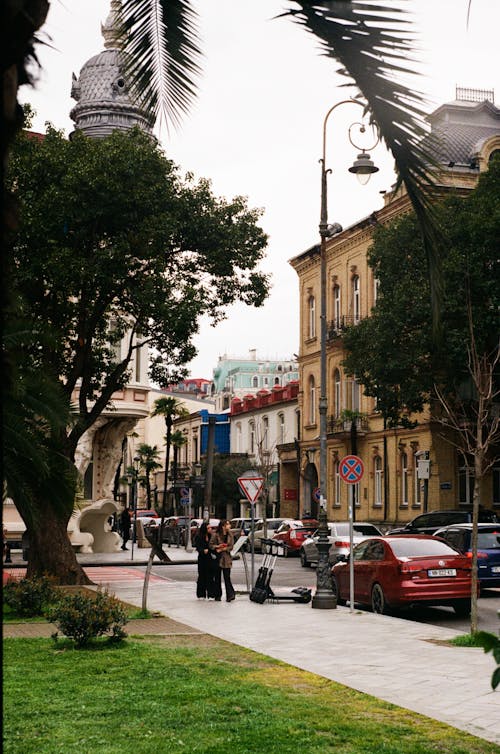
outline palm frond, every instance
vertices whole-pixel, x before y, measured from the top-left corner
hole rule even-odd
[[[406,9],[408,0],[400,0],[398,8],[392,0],[333,0],[321,2],[303,2],[292,0],[293,7],[282,15],[289,16],[304,27],[319,40],[323,54],[340,62],[342,67],[338,72],[351,80],[345,85],[356,85],[378,127],[381,138],[394,157],[399,182],[404,184],[420,225],[428,261],[435,326],[439,320],[439,309],[442,293],[439,254],[441,235],[433,210],[432,193],[434,182],[435,159],[426,142],[424,96],[398,80],[401,75],[409,76],[416,80],[416,73],[411,64],[415,62],[416,36]]]
[[[120,44],[125,56],[125,67],[132,90],[141,106],[156,116],[163,114],[167,125],[178,126],[182,115],[187,112],[196,94],[196,80],[200,73],[199,61],[201,54],[199,47],[196,20],[197,14],[188,0],[124,0],[121,12]]]

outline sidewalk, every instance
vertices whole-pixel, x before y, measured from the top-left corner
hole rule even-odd
[[[484,653],[482,649],[454,647],[443,643],[460,633],[454,630],[341,607],[334,610],[313,610],[310,604],[284,603],[259,605],[250,601],[247,594],[240,594],[233,603],[198,600],[195,596],[194,582],[180,582],[168,578],[168,565],[149,585],[147,606],[186,628],[206,633],[259,652],[384,700],[446,723],[500,745],[500,691],[492,692],[490,681],[495,665],[492,655]],[[132,579],[124,568],[123,578],[107,578],[108,567],[103,573],[103,584],[123,601],[141,607],[143,580],[136,575]],[[78,555],[81,565],[136,566],[147,562],[149,550],[137,550],[133,561],[123,552],[106,555]],[[167,548],[167,554],[177,562],[196,562],[196,555],[177,548]],[[246,590],[244,584],[234,584],[238,592]]]

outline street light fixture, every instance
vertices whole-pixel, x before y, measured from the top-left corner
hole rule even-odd
[[[320,504],[319,508],[317,585],[315,594],[311,602],[313,608],[326,609],[336,608],[336,600],[332,593],[329,560],[328,556],[329,548],[326,503],[327,437],[327,348],[326,249],[327,240],[332,237],[332,228],[328,224],[327,197],[327,176],[330,171],[326,167],[326,130],[329,117],[339,106],[346,104],[354,104],[365,108],[364,103],[354,99],[347,99],[334,104],[326,114],[323,125],[323,149],[321,162],[321,210],[319,228],[321,242],[320,247],[320,393],[319,404],[320,426],[320,477],[319,481],[320,493]],[[349,140],[355,148],[362,150],[348,171],[356,174],[361,183],[366,184],[372,173],[378,171],[366,150],[355,143],[351,136],[351,131],[356,125],[361,133],[366,133],[366,126],[361,123],[353,123],[349,128]],[[378,135],[376,140],[371,149],[378,145]]]

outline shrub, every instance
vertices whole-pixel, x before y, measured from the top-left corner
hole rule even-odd
[[[73,639],[78,647],[86,646],[90,640],[109,633],[110,640],[119,640],[126,636],[123,627],[128,620],[125,612],[120,602],[114,597],[105,592],[97,592],[96,596],[80,594],[65,596],[47,610],[46,616],[49,621],[56,624],[60,631],[66,636]]]
[[[57,592],[53,585],[53,581],[48,577],[32,577],[19,580],[9,579],[3,587],[3,600],[14,612],[20,615],[29,617],[40,616],[44,613],[45,608],[57,599]]]

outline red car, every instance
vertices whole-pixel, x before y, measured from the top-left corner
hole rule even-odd
[[[309,518],[306,523],[300,520],[285,519],[273,535],[271,539],[283,542],[288,546],[287,555],[299,555],[300,550],[304,540],[310,537],[317,529],[318,525],[318,521]]]
[[[354,601],[371,606],[374,613],[386,613],[390,608],[407,607],[414,605],[443,605],[452,606],[458,615],[465,616],[470,613],[471,589],[471,563],[469,559],[443,541],[428,535],[400,535],[392,537],[390,535],[383,538],[373,538],[365,540],[353,548],[354,586]],[[350,598],[350,567],[348,558],[343,562],[335,564],[332,569],[332,587],[339,605],[345,604]]]

